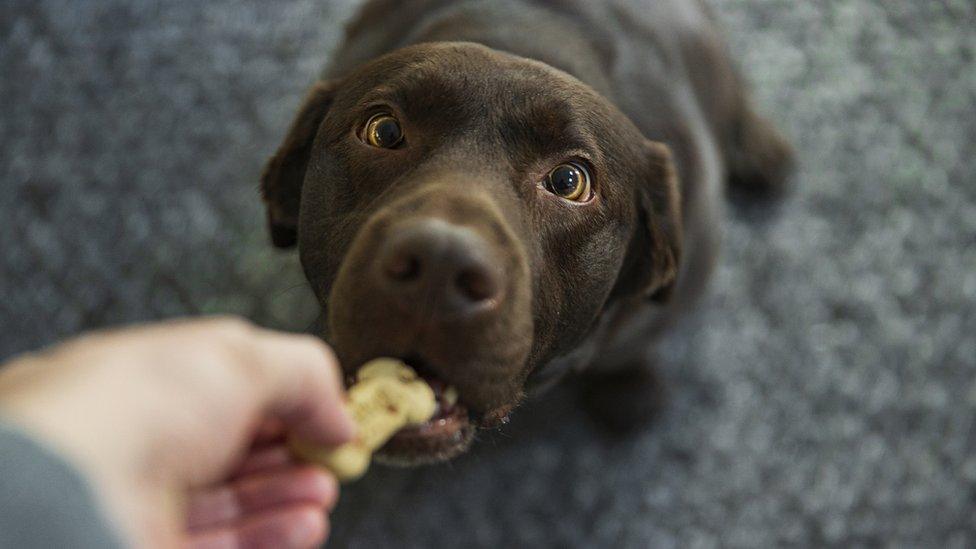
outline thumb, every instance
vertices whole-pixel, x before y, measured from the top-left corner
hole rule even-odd
[[[310,442],[331,446],[345,443],[354,436],[355,426],[344,404],[345,398],[338,361],[330,348],[319,340],[310,336],[287,335],[259,329],[254,360],[248,361],[256,370],[252,379],[261,409],[268,415],[280,418],[288,432]]]

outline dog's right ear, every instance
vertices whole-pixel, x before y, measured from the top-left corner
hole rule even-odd
[[[267,217],[272,241],[275,246],[285,248],[294,246],[297,241],[297,232],[301,191],[313,142],[319,127],[331,104],[336,86],[335,81],[319,81],[311,89],[307,95],[283,142],[273,157],[266,163],[261,180],[261,194],[267,210]]]

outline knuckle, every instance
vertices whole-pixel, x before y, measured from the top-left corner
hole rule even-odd
[[[333,349],[329,345],[319,338],[311,335],[300,335],[298,340],[309,349],[309,353],[314,355],[316,360],[323,363],[328,367],[338,369],[339,361]]]
[[[206,321],[208,328],[226,340],[239,342],[240,341],[250,339],[256,331],[256,327],[252,323],[241,317],[228,315],[224,316],[214,317]]]
[[[333,350],[321,339],[312,335],[304,334],[295,336],[297,341],[311,349],[324,354],[330,358],[334,358]]]
[[[253,350],[255,327],[248,322],[238,317],[227,316],[208,320],[208,330],[198,334],[198,340],[203,347],[209,348],[211,355],[215,361],[232,367],[248,369],[256,362]]]
[[[210,321],[213,325],[221,329],[232,331],[245,331],[249,330],[253,327],[251,323],[242,317],[234,315],[220,315],[211,318]]]

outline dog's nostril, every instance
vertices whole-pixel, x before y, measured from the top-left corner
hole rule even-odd
[[[487,270],[481,268],[468,268],[463,270],[456,276],[455,283],[459,290],[464,296],[472,301],[479,302],[493,298],[497,292],[497,283]]]
[[[386,274],[391,278],[398,281],[407,281],[415,279],[420,275],[420,261],[416,256],[406,253],[393,254],[384,267]]]
[[[370,277],[363,283],[374,284],[379,296],[397,306],[396,310],[408,316],[439,320],[458,319],[488,315],[503,299],[505,274],[497,265],[493,251],[477,232],[472,229],[433,218],[402,222],[396,225],[376,252],[376,260],[369,265]]]

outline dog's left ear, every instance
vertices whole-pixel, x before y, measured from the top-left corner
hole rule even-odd
[[[625,280],[621,280],[623,292],[662,302],[668,299],[675,282],[680,264],[682,237],[682,223],[680,189],[670,149],[662,143],[646,141],[645,146],[647,163],[644,170],[645,176],[636,186],[635,193],[638,206],[638,217],[637,226],[625,263]]]
[[[266,206],[268,223],[273,244],[278,247],[287,248],[295,245],[297,241],[297,230],[301,192],[312,145],[320,125],[330,107],[336,86],[334,81],[320,81],[315,84],[308,93],[283,142],[275,154],[266,164],[261,180],[261,193]]]

